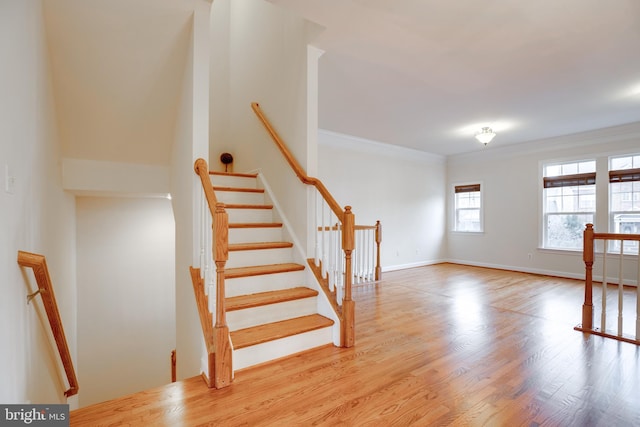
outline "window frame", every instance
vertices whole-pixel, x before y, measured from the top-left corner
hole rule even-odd
[[[472,234],[480,234],[484,233],[484,183],[481,181],[469,181],[465,182],[455,183],[450,187],[453,195],[452,200],[453,209],[452,210],[453,214],[451,220],[452,222],[451,231],[455,233]],[[479,230],[470,230],[458,229],[458,212],[463,210],[478,210],[479,214]],[[457,194],[462,193],[469,193],[472,192],[479,192],[479,208],[458,208],[458,199]],[[473,191],[476,187],[479,190]]]
[[[596,176],[598,162],[597,158],[584,158],[582,159],[550,160],[541,162],[541,166],[540,171],[542,184],[541,193],[541,222],[539,223],[541,227],[541,237],[540,248],[547,250],[574,251],[582,251],[582,243],[577,247],[570,247],[554,246],[549,243],[549,220],[554,216],[576,216],[591,215],[590,223],[595,223],[597,215],[597,196]],[[550,197],[557,197],[559,196],[547,195],[549,189],[570,187],[580,187],[588,185],[593,187],[593,206],[591,211],[580,210],[580,193],[576,194],[577,208],[570,211],[561,210],[556,212],[552,212],[548,210]],[[593,171],[587,172],[568,173],[563,175],[552,175],[546,176],[547,168],[555,166],[566,166],[575,165],[578,170],[581,163],[589,163],[593,162]],[[564,195],[560,195],[559,197],[565,197]]]
[[[640,154],[636,152],[609,156],[607,164],[608,174],[607,190],[608,194],[607,215],[608,227],[609,233],[628,234],[621,230],[616,230],[616,217],[620,215],[634,215],[640,218],[640,205],[637,209],[633,209],[634,195],[640,194],[640,190],[636,192],[633,188],[633,183],[640,183],[640,162],[638,158]],[[631,197],[630,201],[632,206],[631,210],[614,210],[614,194],[629,194]],[[616,159],[631,158],[631,167],[620,169],[613,169],[613,164]],[[634,255],[638,253],[638,242],[628,241],[624,247],[624,254],[630,254]],[[613,253],[620,253],[620,241],[614,240],[607,245],[607,251]],[[631,184],[632,188],[630,192],[614,191],[614,185],[626,183]]]

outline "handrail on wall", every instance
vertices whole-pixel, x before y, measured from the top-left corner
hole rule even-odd
[[[71,356],[64,331],[55,297],[51,280],[47,266],[45,257],[42,255],[22,251],[18,251],[18,257],[17,261],[20,266],[33,269],[36,282],[38,286],[38,291],[30,296],[29,300],[37,294],[41,295],[43,303],[62,363],[65,371],[70,388],[64,392],[65,396],[69,397],[78,393],[79,387]]]
[[[295,158],[288,149],[278,134],[268,120],[262,111],[258,103],[255,102],[251,104],[253,110],[260,120],[269,134],[271,135],[272,139],[279,149],[301,182],[307,185],[312,185],[316,187],[334,213],[343,224],[344,220],[344,212],[325,186],[319,179],[308,176]]]

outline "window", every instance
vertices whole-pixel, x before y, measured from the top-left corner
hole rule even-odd
[[[628,156],[614,157],[610,158],[609,171],[609,229],[611,233],[640,234],[640,155],[626,155]],[[624,245],[624,252],[637,253],[638,242],[628,240]],[[609,250],[618,252],[620,248],[620,241],[610,241]]]
[[[595,170],[596,164],[595,160],[588,160],[544,165],[543,172],[543,248],[582,250],[583,231],[587,223],[593,223],[595,218],[595,179],[596,175]]]
[[[454,231],[469,232],[482,232],[482,209],[481,184],[467,184],[465,185],[458,185],[454,186],[455,195],[454,200],[455,208]]]

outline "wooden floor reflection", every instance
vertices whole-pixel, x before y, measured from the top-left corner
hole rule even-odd
[[[582,334],[571,329],[580,322],[583,282],[529,274],[446,264],[385,273],[384,280],[374,285],[359,286],[354,289],[356,304],[356,347],[348,349],[326,347],[237,373],[233,386],[220,390],[209,390],[199,377],[73,411],[70,425],[237,426],[409,426],[640,426],[640,349],[634,345]]]

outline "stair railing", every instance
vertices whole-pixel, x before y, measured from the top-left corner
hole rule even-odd
[[[353,277],[352,254],[355,248],[355,218],[350,206],[345,206],[344,211],[339,205],[321,181],[317,178],[309,177],[289,150],[262,111],[258,103],[253,102],[251,107],[263,125],[295,174],[302,183],[314,187],[316,191],[316,199],[315,215],[316,221],[315,230],[321,230],[313,233],[315,237],[315,265],[321,268],[323,277],[326,277],[335,293],[336,301],[332,302],[341,308],[338,312],[341,322],[341,346],[350,348],[355,342],[355,303],[352,299],[352,283]],[[332,256],[337,252],[331,251],[331,247],[339,247],[345,256]],[[335,235],[330,229],[335,226],[339,229],[339,235]]]
[[[46,312],[49,323],[68,382],[69,387],[63,394],[68,397],[78,394],[79,386],[63,327],[46,261],[45,256],[37,254],[22,251],[18,251],[18,257],[17,261],[20,266],[34,269],[33,270],[38,288],[36,292],[28,296],[27,302],[31,301],[35,296],[40,295]]]
[[[203,188],[203,214],[201,219],[203,227],[203,235],[201,239],[201,269],[191,269],[192,280],[196,297],[200,319],[208,355],[208,377],[207,382],[209,387],[222,388],[231,384],[233,376],[232,363],[232,349],[226,317],[225,300],[225,266],[228,259],[228,216],[224,204],[217,201],[209,175],[209,170],[206,160],[199,158],[194,165],[194,170],[199,177]],[[214,260],[216,267],[215,280],[210,267],[210,259]],[[212,313],[215,313],[215,324],[211,329],[212,319]],[[205,246],[211,245],[211,253]],[[211,273],[209,278],[207,271]]]
[[[380,252],[381,236],[381,222],[378,220],[375,225],[370,226],[366,225],[356,225],[355,228],[356,247],[354,251],[354,260],[353,283],[358,284],[381,280]]]
[[[352,284],[362,284],[381,280],[380,251],[382,226],[379,220],[375,225],[355,225],[355,247],[352,253]],[[340,291],[339,280],[345,274],[343,266],[340,262],[341,258],[340,254],[341,250],[340,245],[335,243],[341,241],[341,228],[337,223],[332,226],[318,226],[318,235],[315,242],[315,252],[314,265],[321,270],[321,277],[325,279],[326,285],[331,292]],[[323,206],[320,202],[316,206]],[[324,215],[331,215],[325,211]]]
[[[636,309],[635,336],[626,335],[623,330],[624,273],[625,242],[636,242],[632,244],[640,249],[640,234],[634,234],[594,233],[593,224],[587,224],[584,232],[583,253],[583,259],[585,263],[585,297],[582,309],[582,323],[573,329],[593,334],[640,345],[640,252],[637,257],[636,288]],[[613,330],[607,328],[607,294],[608,282],[607,263],[609,242],[619,243],[617,283],[617,328]],[[603,244],[602,285],[602,296],[600,322],[600,327],[594,327],[593,286],[593,267],[595,259],[594,250],[596,240],[601,240]]]

